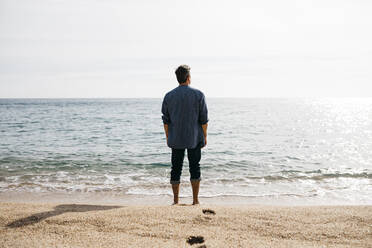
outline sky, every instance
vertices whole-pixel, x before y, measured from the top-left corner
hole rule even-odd
[[[181,64],[188,64],[191,68],[191,86],[202,90],[207,97],[372,97],[372,5],[372,0],[296,0],[226,1],[131,0],[0,0],[0,98],[26,97],[163,97],[166,92],[177,86],[174,70]]]

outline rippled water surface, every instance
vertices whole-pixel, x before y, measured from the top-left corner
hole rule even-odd
[[[325,202],[337,200],[342,203],[372,204],[372,99],[217,99],[209,98],[207,102],[209,110],[208,146],[202,150],[201,172],[202,176],[200,195],[205,197],[228,196],[241,196],[255,198],[269,197],[279,200],[283,197]],[[161,118],[161,99],[0,99],[0,192],[105,192],[123,195],[129,194],[148,195],[170,195],[170,150],[166,145]],[[182,183],[189,184],[188,162],[185,156]],[[187,186],[181,190],[181,196],[191,196],[191,190]]]

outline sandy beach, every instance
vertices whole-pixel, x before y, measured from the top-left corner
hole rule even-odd
[[[239,207],[207,204],[196,206],[182,204],[174,206],[166,205],[137,205],[72,204],[3,202],[0,205],[0,242],[2,247],[372,247],[372,206],[280,206],[248,205]]]

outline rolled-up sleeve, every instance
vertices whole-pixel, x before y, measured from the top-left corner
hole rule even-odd
[[[202,125],[206,124],[209,121],[208,116],[208,112],[207,105],[206,103],[204,94],[203,93],[199,104],[199,123]]]
[[[167,105],[167,104],[165,96],[162,103],[162,110],[161,108],[162,116],[163,124],[169,124],[170,122],[170,118]]]

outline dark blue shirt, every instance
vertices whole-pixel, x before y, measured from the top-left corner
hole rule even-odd
[[[208,123],[208,112],[204,94],[200,91],[187,85],[180,85],[166,94],[163,100],[162,107],[162,119],[164,124],[168,124],[168,146],[175,149],[194,148],[201,142],[203,147],[205,144],[203,130],[201,125]]]

